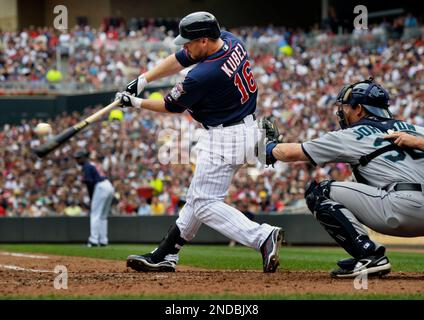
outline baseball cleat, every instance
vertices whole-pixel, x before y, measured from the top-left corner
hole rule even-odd
[[[364,258],[360,259],[356,259],[352,258],[342,260],[337,263],[340,268],[331,271],[330,274],[333,278],[353,278],[359,275],[376,276],[382,276],[389,273],[391,270],[391,266],[389,261],[386,256],[371,256]]]
[[[94,243],[89,241],[86,245],[88,248],[97,247],[99,247],[99,244]]]
[[[127,261],[127,266],[134,270],[141,272],[175,272],[176,268],[176,262],[169,260],[163,260],[159,262],[153,262],[151,253],[143,255],[132,255],[128,256]]]
[[[274,273],[279,265],[279,250],[281,246],[282,242],[284,238],[284,231],[280,228],[275,228],[271,233],[262,245],[260,250],[262,255],[263,261],[263,273]]]

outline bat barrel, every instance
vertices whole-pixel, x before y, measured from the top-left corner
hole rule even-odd
[[[49,153],[54,150],[68,140],[83,128],[83,126],[80,126],[76,129],[75,126],[67,129],[52,138],[42,145],[34,148],[32,150],[37,156],[41,158],[45,156]]]
[[[77,133],[87,126],[99,119],[108,112],[119,105],[119,101],[115,101],[110,104],[82,121],[71,127],[63,131],[57,135],[53,137],[41,146],[36,147],[32,149],[32,152],[41,158],[45,156],[52,151],[67,141]]]

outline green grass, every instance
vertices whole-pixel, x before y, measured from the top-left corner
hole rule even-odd
[[[260,253],[242,246],[231,247],[214,245],[186,245],[180,255],[180,264],[184,265],[209,269],[260,269],[262,263]],[[155,245],[113,245],[103,248],[87,248],[83,245],[73,244],[0,244],[0,251],[43,253],[59,255],[78,256],[119,260],[125,261],[128,255],[132,254],[149,252],[154,249]],[[335,267],[335,261],[348,256],[341,248],[305,247],[283,247],[280,252],[281,260],[281,269],[286,270],[316,270],[327,271]],[[424,254],[411,252],[398,252],[393,248],[386,253],[391,261],[393,271],[413,272],[422,271],[424,267]]]

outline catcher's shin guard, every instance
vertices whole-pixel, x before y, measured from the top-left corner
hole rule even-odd
[[[352,224],[342,211],[346,207],[329,199],[330,190],[332,181],[326,180],[319,183],[313,182],[306,188],[305,196],[308,207],[315,217],[335,241],[347,251],[352,256],[357,259],[378,254],[382,251],[384,255],[384,247],[377,247],[375,243],[369,239],[368,235],[362,235],[358,233]]]

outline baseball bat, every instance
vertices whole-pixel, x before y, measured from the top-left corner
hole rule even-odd
[[[58,147],[63,144],[75,135],[80,131],[92,123],[100,119],[104,115],[113,109],[119,106],[119,101],[115,101],[88,117],[76,124],[64,130],[60,133],[52,137],[47,142],[42,145],[32,149],[32,150],[37,156],[41,158],[45,156]]]

